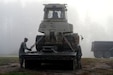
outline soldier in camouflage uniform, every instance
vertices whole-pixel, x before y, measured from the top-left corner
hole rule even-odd
[[[24,60],[22,55],[24,55],[25,54],[25,50],[27,50],[31,51],[31,49],[27,48],[26,43],[28,40],[27,38],[24,38],[24,41],[21,43],[19,51],[19,56],[20,68],[24,68],[23,67]]]

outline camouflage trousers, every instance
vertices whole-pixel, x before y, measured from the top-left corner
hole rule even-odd
[[[24,59],[22,55],[19,55],[19,58],[20,68],[23,68]]]

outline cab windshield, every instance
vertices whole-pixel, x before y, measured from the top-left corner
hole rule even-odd
[[[45,15],[47,16],[44,18],[52,19],[50,18],[54,19],[57,19],[64,18],[64,12],[61,10],[54,10],[51,9],[47,10],[47,11]]]

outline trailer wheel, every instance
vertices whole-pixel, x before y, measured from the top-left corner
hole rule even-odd
[[[111,53],[109,51],[105,51],[107,52],[104,52],[104,56],[102,57],[106,58],[110,58],[111,57]]]
[[[99,51],[94,51],[94,55],[96,58],[100,58],[103,57],[103,52]]]
[[[36,49],[39,53],[40,50],[42,50],[42,46],[44,42],[44,36],[38,36],[37,34],[35,42],[36,41],[37,42],[38,40],[38,44],[36,44]],[[43,37],[42,39],[40,38]],[[41,40],[40,41],[40,39],[41,39]]]

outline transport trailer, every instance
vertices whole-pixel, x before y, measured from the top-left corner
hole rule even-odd
[[[113,57],[113,41],[96,41],[92,42],[92,47],[91,51],[95,52],[94,53],[94,56],[97,58],[102,58],[102,57],[104,58],[108,58]]]

